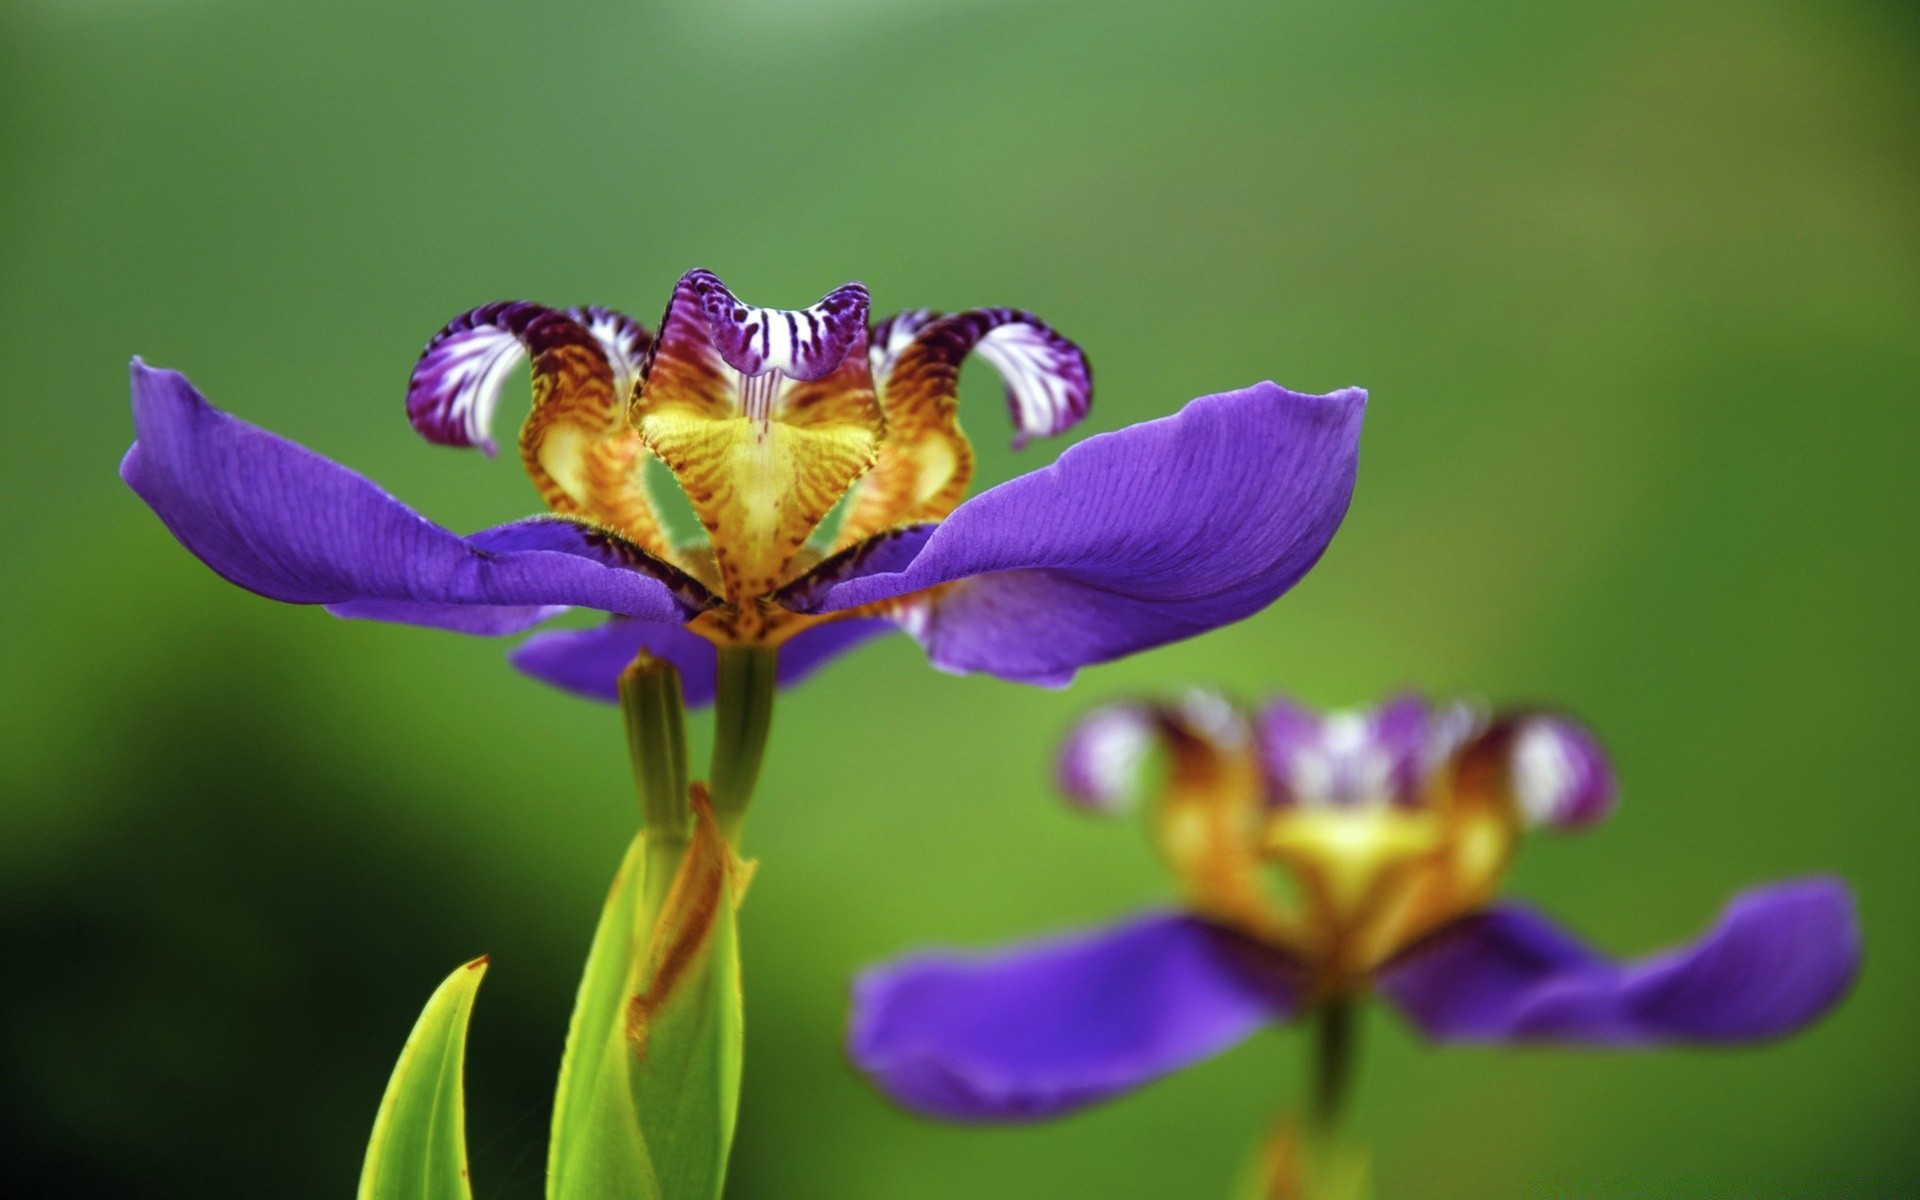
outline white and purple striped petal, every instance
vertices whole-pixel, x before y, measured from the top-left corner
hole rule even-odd
[[[1004,381],[1009,411],[1015,430],[1014,449],[1021,449],[1033,438],[1061,434],[1085,418],[1093,398],[1091,365],[1080,348],[1028,314],[1002,309],[983,310],[993,318],[1006,318],[982,337],[975,351],[994,366]]]
[[[623,403],[631,398],[634,385],[638,381],[652,339],[645,327],[627,314],[599,306],[583,306],[567,309],[565,314],[585,329],[603,347],[613,373],[615,394]]]
[[[963,311],[926,322],[902,351],[889,357],[888,376],[881,383],[894,396],[926,380],[933,392],[950,392],[960,363],[970,353],[976,353],[994,366],[1003,380],[1010,418],[1015,430],[1014,449],[1022,448],[1034,438],[1062,434],[1085,417],[1092,401],[1092,370],[1084,351],[1029,312],[997,306]],[[902,378],[897,382],[891,377],[897,366]]]
[[[1407,694],[1393,697],[1372,710],[1317,713],[1285,697],[1274,698],[1263,708],[1258,721],[1263,768],[1274,805],[1324,807],[1411,806],[1419,804],[1435,774],[1480,724],[1476,711],[1461,703],[1434,709],[1420,696]]]
[[[1300,1001],[1300,983],[1292,967],[1275,953],[1189,915],[1151,914],[1117,926],[980,955],[935,952],[909,957],[868,970],[856,981],[848,1041],[851,1060],[891,1099],[916,1112],[961,1122],[1020,1122],[1051,1118],[1123,1094],[1228,1049],[1268,1023],[1288,1019]]]
[[[1588,827],[1610,816],[1618,800],[1615,774],[1601,746],[1588,730],[1561,716],[1529,717],[1514,739],[1511,766],[1512,787],[1521,813],[1533,826],[1570,830]]]
[[[1836,878],[1813,878],[1759,887],[1735,897],[1708,934],[1688,946],[1625,964],[1602,956],[1539,914],[1518,906],[1502,907],[1463,919],[1404,953],[1381,973],[1380,987],[1425,1036],[1437,1042],[1493,1043],[1539,1042],[1628,1048],[1674,1042],[1735,1043],[1783,1037],[1818,1019],[1844,997],[1856,977],[1863,949],[1852,895]]]
[[[525,338],[535,322],[571,319],[537,304],[521,301],[492,303],[457,316],[428,341],[410,377],[407,398],[408,420],[423,437],[436,444],[480,448],[491,457],[498,448],[489,431],[504,383],[529,354]]]
[[[685,275],[680,286],[691,289],[699,300],[719,356],[744,376],[758,376],[771,371],[789,378],[806,381],[822,378],[836,369],[866,329],[870,299],[864,286],[856,282],[842,285],[805,310],[768,309],[742,304],[717,276],[703,269]]]
[[[477,446],[490,456],[498,450],[490,432],[503,385],[518,365],[548,347],[586,342],[598,347],[611,373],[613,393],[623,402],[630,394],[652,340],[644,327],[627,315],[599,306],[576,307],[562,312],[523,300],[492,303],[457,316],[429,340],[410,377],[407,401],[409,420],[427,441],[454,446]]]
[[[923,327],[940,317],[940,313],[930,309],[908,309],[894,314],[873,326],[869,339],[869,353],[872,375],[877,384],[883,385],[894,363]]]
[[[1109,815],[1126,811],[1136,803],[1142,790],[1141,769],[1158,736],[1158,721],[1151,706],[1138,703],[1121,703],[1095,709],[1076,722],[1063,740],[1056,757],[1055,774],[1057,788],[1071,803],[1088,811]]]

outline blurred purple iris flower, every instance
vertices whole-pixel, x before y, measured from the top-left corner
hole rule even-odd
[[[943,315],[915,309],[870,325],[866,289],[849,283],[803,311],[745,306],[711,273],[695,270],[678,282],[656,335],[621,313],[505,302],[463,313],[430,341],[409,383],[408,418],[428,441],[493,451],[489,429],[505,378],[529,361],[535,400],[519,432],[519,458],[551,512],[461,537],[429,521],[361,475],[211,406],[180,373],[132,364],[135,441],[120,473],[186,547],[228,580],[277,601],[324,605],[331,613],[497,636],[524,632],[572,607],[611,614],[598,627],[537,633],[512,654],[522,672],[578,694],[612,701],[619,673],[642,649],[679,667],[689,703],[712,698],[717,646],[779,647],[781,683],[791,683],[880,632],[906,630],[940,669],[1060,687],[1080,668],[1203,632],[1253,614],[1289,589],[1318,559],[1344,516],[1353,486],[1365,396],[1358,388],[1312,397],[1267,383],[1194,400],[1173,416],[1086,439],[1049,466],[964,500],[974,458],[956,417],[959,368],[974,353],[1000,371],[1019,443],[1071,429],[1091,405],[1091,370],[1079,348],[1028,313],[996,307]],[[706,536],[675,541],[655,512],[645,473],[663,466],[686,493]],[[844,515],[829,539],[821,524],[836,507]]]
[[[851,1058],[890,1097],[913,1110],[961,1122],[1043,1120],[1115,1096],[1229,1048],[1262,1027],[1378,991],[1427,1038],[1440,1043],[1544,1043],[1621,1048],[1676,1043],[1738,1044],[1788,1035],[1831,1009],[1851,987],[1862,951],[1851,894],[1831,877],[1777,883],[1738,894],[1703,937],[1676,949],[1624,963],[1600,953],[1531,908],[1491,901],[1524,829],[1575,830],[1598,822],[1614,807],[1614,774],[1592,735],[1562,716],[1520,712],[1488,719],[1466,705],[1435,708],[1402,696],[1369,712],[1320,715],[1280,699],[1249,721],[1216,697],[1200,694],[1178,705],[1127,704],[1095,711],[1066,738],[1058,765],[1060,787],[1074,804],[1111,813],[1147,798],[1158,844],[1182,889],[1185,908],[990,954],[926,953],[878,966],[858,980],[849,1041]],[[1165,774],[1142,772],[1153,749],[1161,750]]]

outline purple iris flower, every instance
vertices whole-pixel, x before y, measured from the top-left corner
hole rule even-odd
[[[857,982],[849,1045],[853,1061],[900,1105],[961,1122],[1045,1119],[1118,1095],[1231,1047],[1265,1025],[1335,1008],[1377,990],[1427,1038],[1440,1043],[1552,1043],[1602,1047],[1751,1042],[1791,1034],[1832,1008],[1850,988],[1862,953],[1853,900],[1839,880],[1809,877],[1739,893],[1704,936],[1682,947],[1624,963],[1600,953],[1531,908],[1492,901],[1524,829],[1577,830],[1605,818],[1615,803],[1614,773],[1591,734],[1563,716],[1522,711],[1488,718],[1469,706],[1436,707],[1406,696],[1368,712],[1321,715],[1280,699],[1251,719],[1205,693],[1176,705],[1123,704],[1086,716],[1065,740],[1058,766],[1060,787],[1076,805],[1108,813],[1145,802],[1157,842],[1184,894],[1182,911],[1148,913],[1117,925],[987,954],[925,953],[872,968]],[[1142,770],[1156,750],[1161,769]]]
[[[959,367],[975,353],[1001,373],[1018,444],[1071,429],[1091,405],[1091,371],[1081,349],[1026,312],[995,307],[943,315],[915,309],[870,326],[866,289],[849,283],[803,311],[745,306],[711,273],[695,270],[679,280],[656,336],[625,315],[598,308],[557,310],[522,302],[495,303],[459,316],[430,341],[412,375],[406,407],[415,430],[435,443],[495,450],[489,431],[505,378],[530,360],[534,401],[518,435],[519,457],[550,512],[462,537],[430,522],[357,473],[214,408],[179,373],[132,364],[135,441],[120,472],[180,541],[226,579],[278,601],[323,605],[334,614],[499,636],[524,632],[573,606],[611,614],[596,628],[539,632],[512,652],[518,669],[574,693],[612,701],[619,673],[642,649],[679,667],[690,703],[712,698],[718,646],[778,647],[784,684],[881,632],[905,629],[939,669],[1061,686],[1079,669],[1248,617],[1289,589],[1318,559],[1344,516],[1353,486],[1365,394],[1356,388],[1314,397],[1266,383],[1194,400],[1173,416],[1087,439],[1044,468],[965,500],[974,457],[956,418]],[[663,465],[687,496],[705,536],[689,543],[670,538],[649,495],[646,472]]]

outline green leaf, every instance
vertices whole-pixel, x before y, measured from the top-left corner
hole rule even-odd
[[[722,1191],[738,1106],[742,1034],[736,908],[745,873],[716,826],[703,790],[694,785],[695,828],[653,917],[647,865],[664,861],[644,833],[634,839],[614,884],[593,941],[572,1019],[556,1099],[547,1181],[548,1200],[717,1200]]]
[[[471,1200],[464,1127],[463,1064],[468,1025],[476,991],[489,962],[483,956],[458,968],[433,993],[404,1046],[377,1114],[358,1189],[358,1200]]]

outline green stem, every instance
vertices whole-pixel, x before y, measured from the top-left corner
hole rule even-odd
[[[1353,1000],[1335,999],[1325,1003],[1317,1010],[1315,1026],[1315,1050],[1312,1118],[1315,1131],[1323,1137],[1330,1136],[1338,1126],[1349,1093],[1356,1057],[1357,1013]]]
[[[720,646],[714,708],[715,729],[710,777],[711,801],[720,830],[731,841],[737,842],[759,775],[771,726],[778,664],[778,648],[753,645]]]
[[[621,673],[618,686],[633,771],[640,802],[646,849],[643,901],[645,912],[657,914],[694,831],[690,805],[684,711],[679,674],[671,665],[642,654]]]

